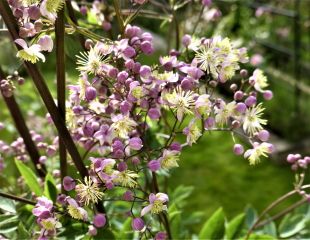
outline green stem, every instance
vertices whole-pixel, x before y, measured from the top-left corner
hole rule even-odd
[[[117,19],[117,23],[118,21],[119,29],[122,36],[124,32],[124,23],[121,13],[121,11],[118,0],[113,0],[114,10],[115,8],[115,12]]]

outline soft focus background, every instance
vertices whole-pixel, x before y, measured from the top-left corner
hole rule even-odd
[[[200,15],[201,9],[192,6],[180,8],[179,31],[180,36],[196,29],[196,35],[208,37],[219,35],[230,38],[238,45],[248,47],[251,57],[248,69],[262,68],[267,74],[270,80],[271,88],[274,92],[274,99],[266,104],[266,116],[269,121],[268,129],[272,132],[272,142],[278,147],[275,155],[270,159],[265,159],[257,166],[249,166],[248,162],[241,157],[234,156],[232,152],[233,142],[229,134],[225,132],[208,134],[197,144],[183,153],[180,167],[174,170],[168,182],[168,188],[174,188],[179,185],[193,186],[194,190],[186,207],[187,211],[199,210],[203,212],[201,216],[205,219],[221,205],[229,218],[244,210],[245,206],[251,205],[260,211],[268,204],[293,188],[292,183],[295,177],[289,166],[285,164],[285,157],[288,152],[299,152],[305,154],[310,152],[310,78],[310,0],[273,0],[269,1],[247,0],[236,1],[230,0],[214,0],[210,8],[204,10],[201,15],[202,21],[196,26],[197,19]],[[179,43],[171,41],[175,33],[175,28],[171,27],[168,20],[161,20],[167,17],[163,13],[160,17],[148,18],[137,18],[134,23],[156,34],[157,51],[151,59],[141,59],[141,62],[156,63],[160,55],[167,55],[167,49],[174,48]],[[26,78],[26,83],[16,91],[16,98],[28,119],[28,124],[34,128],[38,128],[35,123],[35,116],[45,116],[46,112],[41,101],[30,79]],[[20,68],[20,64],[15,57],[16,53],[4,30],[0,34],[0,63],[7,72]],[[77,81],[78,77],[75,68],[75,56],[81,49],[78,42],[73,36],[66,36],[67,69],[68,83]],[[2,100],[0,100],[0,122],[4,122],[6,129],[0,131],[0,138],[8,142],[17,137],[14,126]],[[42,70],[51,89],[55,94],[55,57],[51,54],[47,58],[47,63],[41,66]],[[13,183],[16,171],[12,159],[6,159],[6,171],[0,175],[0,187],[7,186]],[[149,11],[157,11],[161,8],[156,3],[165,1],[150,1]],[[295,199],[293,198],[279,207],[283,208],[293,203]],[[224,88],[220,94],[232,95]]]

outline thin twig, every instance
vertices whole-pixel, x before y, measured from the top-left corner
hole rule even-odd
[[[32,205],[35,205],[36,203],[36,202],[20,197],[18,197],[14,195],[6,193],[0,192],[0,196],[6,198],[21,202]]]

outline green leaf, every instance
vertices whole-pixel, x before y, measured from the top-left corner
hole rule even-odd
[[[276,225],[272,220],[271,222],[265,225],[263,231],[265,233],[271,236],[276,237],[277,237],[277,232]]]
[[[243,213],[241,214],[240,214],[230,221],[226,228],[225,235],[226,235],[225,239],[236,239],[240,233],[242,229],[245,219],[245,214]]]
[[[246,213],[245,222],[248,228],[250,229],[255,222],[257,218],[257,213],[255,209],[253,207],[249,206],[245,209]]]
[[[276,239],[272,236],[264,234],[260,235],[256,234],[251,234],[251,237],[250,235],[249,240],[274,240]]]
[[[118,239],[132,239],[133,237],[133,231],[131,227],[132,218],[128,218],[123,225],[123,226],[119,234],[118,235]]]
[[[98,229],[97,230],[97,235],[92,238],[95,240],[114,240],[115,238],[115,237],[112,231],[108,229],[104,228],[100,228]]]
[[[305,219],[303,214],[299,214],[295,215],[291,214],[289,214],[284,217],[279,226],[279,233],[281,238],[287,238],[292,236],[298,233],[305,228],[306,219]]]
[[[48,173],[45,178],[44,189],[44,195],[48,198],[54,202],[56,202],[57,195],[57,191],[54,178],[52,176],[50,173]]]
[[[8,212],[12,213],[16,213],[16,210],[15,205],[13,200],[5,198],[0,196],[0,209],[1,209]]]
[[[199,239],[222,239],[225,231],[225,218],[224,213],[222,208],[219,208],[205,223],[202,229],[199,234]]]
[[[42,190],[37,180],[37,178],[33,171],[22,162],[18,160],[15,160],[15,163],[20,173],[23,177],[26,183],[30,189],[32,191],[38,196],[42,196]]]
[[[11,216],[8,218],[2,218],[0,224],[0,233],[2,234],[6,234],[12,232],[14,232],[17,228],[19,221],[17,216]]]
[[[22,222],[20,222],[18,226],[17,232],[18,234],[18,239],[30,239],[30,237],[31,237],[29,233],[26,229]]]

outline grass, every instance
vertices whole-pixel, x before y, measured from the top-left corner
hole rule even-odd
[[[191,148],[185,149],[181,156],[180,167],[173,171],[169,184],[171,189],[178,185],[182,184],[188,186],[190,185],[196,187],[188,202],[186,210],[191,211],[195,211],[200,210],[204,211],[206,216],[210,216],[219,206],[223,206],[226,213],[229,218],[243,211],[246,205],[250,204],[259,211],[263,210],[268,204],[293,188],[292,184],[294,177],[288,166],[276,165],[271,161],[266,159],[256,166],[249,166],[248,162],[242,157],[235,156],[232,152],[233,141],[228,133],[220,133],[218,132],[207,135],[201,139],[200,143],[195,145]],[[293,203],[294,198],[284,203],[283,207]]]

